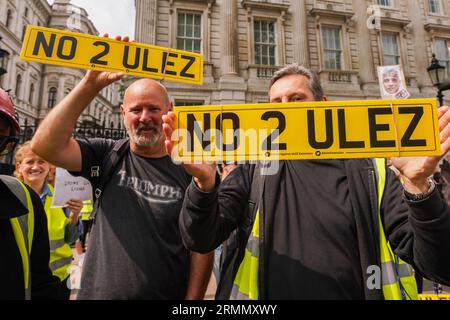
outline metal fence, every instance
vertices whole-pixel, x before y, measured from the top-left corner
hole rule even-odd
[[[127,133],[125,128],[122,128],[122,124],[120,122],[115,128],[112,122],[108,127],[104,121],[103,124],[99,125],[94,123],[90,123],[78,124],[73,133],[74,138],[105,138],[109,139],[118,140],[126,137]],[[22,127],[21,125],[21,132],[19,136],[20,139],[19,142],[21,144],[32,139],[38,127],[37,123],[29,125],[27,119]],[[11,175],[14,171],[14,155],[8,155],[0,165],[0,174]]]

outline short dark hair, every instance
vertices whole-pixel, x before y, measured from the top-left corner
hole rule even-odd
[[[282,78],[286,76],[293,75],[299,75],[304,76],[309,79],[309,87],[314,96],[315,101],[321,101],[324,96],[324,92],[319,79],[318,75],[313,71],[303,66],[293,63],[282,68],[277,71],[273,76],[271,80],[269,90],[275,82]]]

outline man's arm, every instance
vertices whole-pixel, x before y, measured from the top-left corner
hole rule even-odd
[[[441,156],[415,157],[391,158],[391,162],[396,169],[401,173],[404,183],[405,190],[413,194],[421,194],[425,193],[429,190],[430,186],[428,179],[434,172],[440,161],[450,150],[450,110],[446,105],[438,109],[439,128],[440,132]]]
[[[205,164],[183,164],[184,169],[193,177],[193,181],[186,190],[183,206],[180,216],[180,229],[183,242],[186,247],[192,251],[203,253],[207,253],[218,247],[244,220],[250,194],[251,180],[254,170],[254,166],[241,166],[235,169],[220,186],[220,193],[218,189],[218,181],[215,165]],[[174,141],[172,135],[174,131],[176,116],[172,111],[163,116],[163,130],[166,138],[165,143],[167,152],[170,156],[174,150]]]
[[[250,177],[253,177],[254,166],[248,165],[244,165],[236,168],[227,178],[224,182],[210,192],[205,192],[201,190],[195,182],[191,183],[186,192],[182,210],[180,216],[180,229],[184,245],[190,250],[201,253],[207,253],[215,249],[225,240],[229,237],[230,233],[241,225],[244,221],[248,209],[251,183]]]
[[[192,253],[191,258],[190,267],[190,271],[188,287],[186,295],[186,300],[203,300],[211,277],[212,269],[214,261],[214,250],[212,252],[205,254]]]
[[[450,209],[446,203],[440,196],[437,189],[426,199],[419,201],[409,201],[405,199],[402,186],[391,170],[387,170],[387,181],[381,208],[383,215],[383,224],[386,231],[386,235],[395,253],[401,258],[412,265],[421,274],[432,280],[445,284],[450,284],[450,256],[449,252],[450,244]]]
[[[79,172],[82,168],[81,150],[78,144],[72,136],[77,120],[83,111],[92,101],[101,90],[112,83],[121,79],[124,74],[93,71],[88,71],[85,76],[69,95],[64,98],[48,115],[44,120],[38,129],[31,143],[32,151],[56,166],[64,168],[70,171]],[[121,40],[121,37],[117,37],[116,40]],[[128,42],[128,37],[123,40]]]

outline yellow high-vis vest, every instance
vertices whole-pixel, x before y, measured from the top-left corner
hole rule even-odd
[[[27,209],[28,210],[28,214],[15,218],[10,219],[10,221],[15,239],[21,256],[24,278],[25,300],[31,300],[31,275],[30,266],[31,262],[30,259],[34,234],[34,208],[32,202],[30,193],[24,184],[14,178],[6,176],[2,176],[2,180],[5,184],[16,196]]]
[[[91,217],[93,209],[93,201],[91,200],[82,201],[84,205],[81,211],[81,220],[83,221],[87,221],[91,220]]]
[[[414,276],[412,267],[403,261],[397,256],[393,252],[389,243],[386,238],[381,219],[381,212],[380,214],[381,203],[384,192],[386,180],[386,164],[385,159],[375,159],[376,166],[375,167],[378,173],[378,214],[380,238],[381,271],[382,275],[382,289],[385,300],[418,300],[418,293],[417,284]]]
[[[51,208],[54,191],[53,186],[49,185],[48,186],[52,195],[46,197],[44,206],[47,218],[50,246],[50,268],[53,274],[59,278],[62,281],[68,277],[70,273],[70,269],[72,261],[72,251],[69,245],[65,241],[65,232],[66,226],[70,223],[62,208]]]
[[[395,256],[385,235],[381,219],[381,213],[380,209],[386,181],[386,170],[385,159],[375,159],[375,168],[378,178],[378,215],[380,235],[380,253],[382,282],[382,290],[385,300],[418,300],[418,292],[416,283],[411,266]],[[244,257],[240,265],[234,281],[230,298],[232,300],[255,300],[259,299],[258,284],[259,254],[259,221],[260,217],[258,209],[252,231],[247,244]]]

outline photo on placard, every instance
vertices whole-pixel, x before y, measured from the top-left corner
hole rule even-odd
[[[411,96],[406,87],[406,83],[404,75],[400,65],[393,65],[389,66],[378,66],[378,76],[379,80],[380,92],[382,99],[406,99]]]

